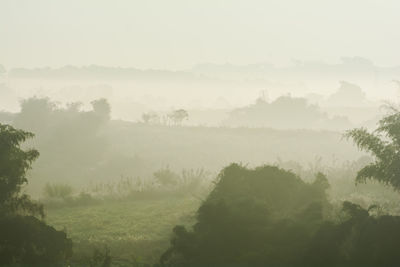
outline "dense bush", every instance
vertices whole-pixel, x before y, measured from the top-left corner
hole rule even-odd
[[[0,218],[0,265],[17,264],[29,264],[29,266],[40,266],[49,265],[54,266],[58,265],[63,266],[67,263],[67,259],[71,257],[72,253],[72,241],[66,237],[64,232],[56,230],[42,221],[32,216],[26,216],[16,215],[14,216],[7,216]]]
[[[171,246],[160,258],[162,264],[201,265],[220,265],[224,264],[287,266],[341,266],[346,263],[350,266],[370,264],[376,265],[400,263],[400,259],[396,249],[400,244],[400,216],[372,216],[374,207],[366,210],[355,204],[344,202],[341,210],[334,209],[327,199],[325,192],[329,185],[325,176],[319,173],[312,183],[306,183],[293,173],[271,166],[264,166],[252,169],[233,164],[224,168],[214,189],[197,211],[197,222],[191,231],[182,226],[176,226],[173,231],[174,235],[171,241]]]
[[[193,264],[263,264],[292,263],[299,262],[304,254],[307,244],[328,212],[329,205],[324,192],[327,187],[327,181],[323,175],[319,175],[313,184],[308,184],[292,173],[272,166],[264,166],[251,170],[233,163],[219,174],[219,180],[214,189],[198,210],[197,218],[198,222],[193,226],[193,231],[189,231],[180,225],[174,228],[174,235],[171,248],[165,252],[161,259],[162,263]]]
[[[371,216],[368,210],[363,209],[359,206],[348,202],[343,202],[342,214],[346,216],[340,223],[335,223],[327,221],[322,224],[310,243],[308,245],[305,261],[310,264],[319,266],[329,264],[333,266],[343,266],[344,263],[347,266],[397,266],[400,262],[400,255],[397,250],[400,245],[400,217],[387,215],[379,216]]]

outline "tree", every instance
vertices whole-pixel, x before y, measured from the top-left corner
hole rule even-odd
[[[34,149],[23,150],[20,145],[28,139],[34,136],[32,133],[16,129],[11,126],[0,124],[0,265],[38,265],[36,266],[65,264],[66,260],[71,256],[72,250],[72,241],[66,237],[65,233],[45,224],[42,220],[38,219],[36,216],[44,217],[43,206],[34,202],[25,194],[21,194],[21,189],[28,181],[26,175],[34,160],[39,156],[39,152]]]
[[[173,121],[175,125],[180,125],[183,121],[184,119],[188,119],[189,115],[187,111],[183,109],[177,109],[179,110],[175,110],[169,114],[168,113],[168,118]]]
[[[76,179],[74,180],[88,179],[90,175],[98,177],[95,173],[100,162],[106,159],[105,151],[107,150],[108,142],[101,130],[107,128],[109,116],[109,108],[106,100],[97,100],[92,103],[93,109],[85,111],[80,108],[81,103],[70,103],[67,107],[63,107],[52,101],[46,98],[30,98],[21,102],[21,112],[14,115],[13,126],[35,133],[35,144],[41,153],[41,159],[35,165],[35,172],[32,177],[40,176],[41,182],[58,183],[64,179]]]
[[[46,129],[51,120],[51,115],[57,107],[56,103],[51,102],[49,98],[41,98],[33,97],[21,101],[21,110],[16,116],[14,120],[13,125],[20,128],[35,132],[37,135]]]
[[[378,122],[378,127],[373,133],[364,128],[359,128],[348,131],[344,136],[352,139],[359,148],[372,154],[375,158],[374,162],[367,165],[358,172],[356,178],[356,182],[365,182],[369,179],[373,179],[385,184],[391,185],[395,190],[400,190],[400,111],[393,107],[391,107],[391,113]]]
[[[160,258],[161,263],[171,266],[176,265],[190,266],[227,265],[293,266],[302,262],[305,249],[322,220],[325,214],[330,208],[325,193],[327,180],[322,174],[317,175],[316,181],[312,184],[307,184],[291,172],[283,170],[273,166],[261,166],[254,169],[248,169],[235,163],[222,170],[218,177],[215,187],[197,211],[197,221],[190,231],[183,226],[177,226],[173,229],[174,235],[171,241],[171,246]]]
[[[102,98],[100,99],[98,99],[91,102],[92,108],[93,106],[93,112],[99,116],[100,117],[107,121],[108,120],[110,119],[111,109],[110,105],[107,100],[108,99]]]
[[[364,209],[360,206],[346,201],[338,214],[332,211],[333,206],[329,202],[325,191],[329,185],[326,177],[319,172],[313,183],[306,183],[293,173],[273,166],[262,166],[251,170],[233,163],[222,170],[213,190],[197,211],[196,222],[190,230],[183,226],[175,226],[170,248],[160,257],[161,266],[215,266],[226,265],[249,266],[398,266],[400,261],[398,250],[400,243],[400,216],[392,216],[388,215],[378,216],[369,213],[374,206]]]
[[[30,169],[33,162],[39,155],[38,151],[34,149],[30,149],[25,151],[21,149],[21,143],[35,136],[31,133],[16,129],[8,125],[4,125],[0,124],[0,213],[4,214],[20,212],[26,212],[35,215],[39,215],[43,217],[44,215],[42,206],[32,202],[27,194],[20,194],[21,187],[27,183],[26,172]]]
[[[158,114],[154,112],[147,112],[142,114],[142,119],[144,123],[149,124],[156,124],[160,122],[160,119]]]

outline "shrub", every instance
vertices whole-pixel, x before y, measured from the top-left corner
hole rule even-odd
[[[176,173],[172,171],[171,171],[169,167],[166,167],[166,168],[156,171],[153,175],[155,179],[160,185],[165,186],[174,186],[179,184],[181,179],[179,175]]]
[[[71,186],[64,184],[51,184],[47,183],[44,188],[44,195],[49,198],[58,198],[66,200],[64,199],[70,198],[73,192],[73,188]]]

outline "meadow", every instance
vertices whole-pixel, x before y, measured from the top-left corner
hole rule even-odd
[[[121,263],[145,263],[150,264],[157,263],[161,254],[168,248],[173,226],[178,224],[189,225],[193,224],[195,212],[200,204],[201,200],[191,197],[169,197],[167,198],[139,200],[129,199],[106,201],[88,205],[55,207],[46,209],[47,214],[46,219],[47,223],[59,230],[65,230],[70,238],[74,239],[74,261],[82,261],[92,257],[94,247],[103,252],[108,248],[114,264]]]

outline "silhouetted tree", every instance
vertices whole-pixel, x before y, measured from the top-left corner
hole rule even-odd
[[[41,98],[33,97],[28,99],[21,101],[21,110],[16,116],[13,125],[20,128],[28,130],[33,132],[38,133],[44,132],[51,120],[52,113],[56,107],[56,104],[52,102],[47,98]]]
[[[168,115],[169,119],[173,121],[174,124],[178,125],[182,123],[185,118],[186,120],[189,116],[188,112],[186,110],[182,109],[177,109],[179,110],[175,110],[169,114]]]
[[[98,115],[105,120],[109,120],[110,118],[111,111],[111,107],[107,100],[104,98],[100,98],[102,99],[95,100],[91,102],[93,109],[94,113]]]
[[[352,106],[356,105],[357,106],[364,105],[368,103],[365,92],[363,92],[362,88],[355,84],[344,81],[340,81],[340,86],[337,91],[328,97],[326,101],[329,105],[340,106]]]

